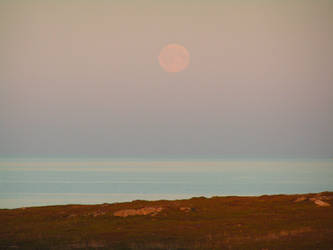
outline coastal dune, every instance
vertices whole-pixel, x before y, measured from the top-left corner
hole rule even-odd
[[[27,207],[15,209],[0,209],[0,220],[2,224],[0,231],[0,249],[132,249],[287,249],[332,249],[333,243],[333,191],[314,194],[290,195],[266,195],[254,197],[234,196],[205,198],[197,197],[185,200],[172,200],[149,201],[137,200],[132,202],[94,205],[67,205],[40,207]]]

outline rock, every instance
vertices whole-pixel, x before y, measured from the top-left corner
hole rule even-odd
[[[314,203],[318,206],[323,207],[325,207],[332,206],[328,203],[323,201],[318,199],[319,200],[315,200]]]
[[[180,211],[189,212],[191,211],[191,208],[189,207],[180,207],[179,209]]]
[[[331,196],[322,196],[319,194],[318,194],[313,197],[309,198],[308,198],[304,196],[299,197],[293,202],[301,202],[307,200],[309,200],[313,202],[318,206],[322,207],[326,207],[331,206],[330,203],[323,201],[326,200],[331,200],[333,197]]]
[[[113,213],[114,216],[123,217],[139,215],[149,215],[154,216],[163,210],[163,208],[161,207],[143,207],[145,208],[137,209],[129,209],[119,210]]]
[[[303,196],[302,197],[298,197],[294,202],[301,202],[307,200],[307,198]]]
[[[94,216],[92,217],[102,216],[106,214],[106,212],[104,211],[95,211],[90,214],[90,215]]]
[[[332,200],[333,198],[333,196],[320,196],[320,200]]]

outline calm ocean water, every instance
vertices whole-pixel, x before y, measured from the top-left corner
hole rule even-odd
[[[28,159],[0,158],[0,208],[11,208],[27,206],[35,206],[59,204],[83,204],[108,203],[141,199],[151,200],[168,199],[179,199],[197,196],[248,195],[304,193],[328,191],[333,191],[333,159],[166,159],[69,159],[30,158]]]

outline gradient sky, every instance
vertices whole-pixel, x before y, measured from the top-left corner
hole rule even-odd
[[[233,0],[179,1],[115,1],[66,1],[0,0],[0,155],[25,156],[29,155],[40,156],[172,156],[185,155],[208,156],[242,155],[267,156],[333,156],[333,0],[269,0],[237,1]],[[178,43],[186,47],[191,55],[190,65],[184,72],[168,73],[162,70],[158,62],[159,51],[169,43]]]

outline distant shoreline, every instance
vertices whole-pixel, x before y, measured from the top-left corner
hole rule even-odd
[[[171,199],[156,199],[152,200],[140,199],[134,199],[136,200],[117,202],[118,201],[112,202],[108,202],[106,201],[101,203],[91,204],[77,203],[59,204],[43,205],[29,206],[25,206],[14,208],[0,208],[0,210],[12,210],[19,209],[36,208],[40,208],[68,206],[96,206],[108,204],[108,205],[119,204],[128,204],[134,202],[142,201],[143,202],[156,202],[165,201],[169,202],[184,201],[194,199],[203,199],[226,198],[253,198],[270,197],[279,196],[302,197],[310,197],[322,195],[325,196],[325,194],[329,194],[333,193],[333,191],[321,191],[323,192],[303,193],[287,194],[281,193],[273,194],[251,195],[211,195],[207,196],[203,195],[199,196],[192,196],[187,198]],[[333,201],[333,195],[332,197],[332,203]]]

